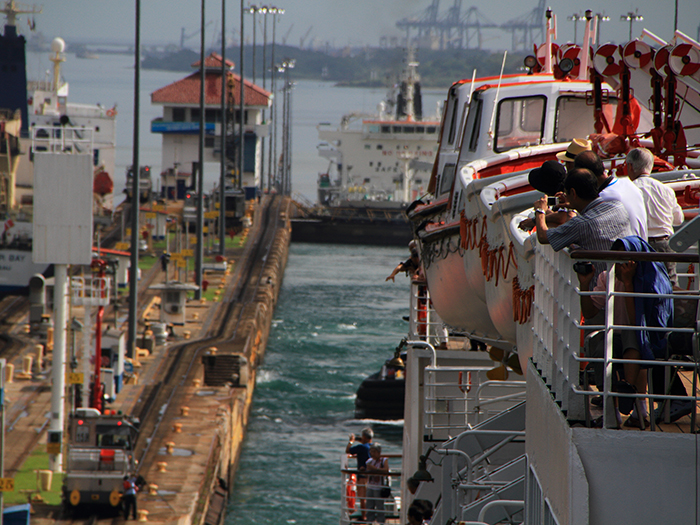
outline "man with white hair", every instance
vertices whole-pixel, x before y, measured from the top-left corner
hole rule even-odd
[[[669,244],[669,238],[674,232],[673,226],[679,226],[683,221],[683,211],[676,199],[675,192],[669,187],[650,176],[654,161],[653,154],[646,148],[635,148],[630,151],[626,158],[626,164],[629,177],[642,192],[647,213],[647,232],[649,244],[658,252],[673,252]],[[676,263],[665,263],[672,284],[677,287]]]

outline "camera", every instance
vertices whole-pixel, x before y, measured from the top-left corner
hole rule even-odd
[[[556,205],[557,203],[557,198],[555,197],[548,197],[547,199],[547,203],[550,208]]]
[[[574,262],[573,268],[576,273],[583,275],[589,274],[594,271],[593,263],[581,261]]]

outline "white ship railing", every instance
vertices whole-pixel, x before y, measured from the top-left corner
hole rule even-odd
[[[411,340],[418,340],[427,342],[436,347],[448,341],[447,331],[444,324],[437,313],[432,306],[427,285],[425,281],[417,280],[413,279],[411,283],[409,329],[408,338]]]
[[[535,297],[533,313],[533,328],[534,332],[533,361],[554,396],[569,420],[589,421],[587,397],[602,394],[606,409],[603,413],[605,428],[615,428],[618,424],[611,399],[625,397],[640,399],[648,399],[650,412],[654,410],[654,401],[669,400],[691,400],[697,405],[696,372],[694,376],[692,396],[676,396],[652,392],[650,383],[649,393],[627,394],[612,391],[612,368],[614,364],[636,363],[644,366],[683,367],[698,368],[695,363],[685,361],[657,359],[652,361],[644,360],[616,359],[612,355],[612,342],[613,330],[640,330],[639,326],[614,324],[612,315],[614,297],[642,297],[649,294],[619,292],[614,291],[615,263],[628,261],[646,256],[631,252],[585,252],[580,250],[571,254],[567,251],[555,252],[548,246],[537,245],[535,267]],[[608,269],[606,292],[580,291],[573,267],[575,260],[606,262]],[[604,323],[599,325],[585,325],[581,324],[580,299],[584,295],[600,295],[605,297],[607,307]],[[580,379],[583,363],[602,363],[605,371],[602,392],[582,388]],[[697,301],[700,297],[698,293],[698,265],[695,261],[693,273],[679,272],[679,278],[687,283],[689,290],[666,295],[652,295],[657,297],[688,301]],[[582,357],[583,332],[600,331],[605,333],[604,358]],[[693,327],[644,327],[649,331],[697,334]],[[676,254],[655,254],[654,260],[675,259],[682,263],[697,258]],[[656,429],[653,415],[650,419],[651,430]],[[695,410],[690,424],[695,427]]]
[[[379,502],[379,510],[369,511],[384,515],[385,523],[398,524],[401,507],[401,494],[400,489],[401,471],[391,469],[391,460],[399,458],[396,464],[400,463],[401,454],[382,454],[382,458],[390,458],[390,473],[384,477],[391,489],[391,495],[387,498],[361,498],[358,492],[357,477],[360,472],[356,469],[349,467],[349,461],[355,462],[354,456],[343,453],[341,457],[341,510],[340,525],[361,524],[368,524],[372,523],[362,519],[362,512],[361,500]]]
[[[505,381],[490,381],[487,376],[492,367],[467,367],[429,366],[424,369],[424,435],[430,441],[443,441],[524,400],[526,396],[526,384],[525,380]]]
[[[110,304],[110,291],[111,281],[109,277],[95,277],[86,279],[82,277],[71,277],[72,300],[73,304],[85,306],[106,306]]]
[[[93,140],[94,130],[91,128],[75,128],[68,125],[66,126],[35,126],[31,127],[32,149],[33,154],[42,153],[52,153],[93,155]]]

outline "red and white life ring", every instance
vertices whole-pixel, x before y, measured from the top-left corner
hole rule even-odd
[[[546,44],[542,44],[537,47],[536,56],[540,66],[545,67],[546,51]],[[556,64],[558,61],[559,52],[559,48],[558,44],[552,43],[551,46],[552,64]]]
[[[566,44],[561,47],[560,52],[560,61],[566,58],[571,59],[574,65],[572,70],[570,71],[569,76],[572,78],[578,78],[580,73],[581,53],[582,51],[580,47],[574,44]]]
[[[666,68],[668,65],[668,61],[672,48],[669,44],[657,50],[654,56],[654,67],[657,73],[662,76],[666,78],[667,72]]]
[[[700,50],[687,43],[683,43],[674,47],[668,58],[668,64],[670,68],[676,75],[683,76],[692,76],[700,70]]]
[[[604,44],[597,49],[594,54],[593,61],[594,68],[600,75],[607,76],[617,76],[621,71],[621,66],[617,59],[618,46],[614,44]]]
[[[643,68],[651,62],[653,56],[653,52],[650,46],[644,42],[635,39],[625,44],[622,53],[622,57],[625,64],[631,69],[639,69]]]

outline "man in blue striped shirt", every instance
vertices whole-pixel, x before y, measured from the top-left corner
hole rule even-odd
[[[541,198],[534,205],[538,241],[542,244],[550,244],[556,252],[570,245],[575,245],[585,250],[609,250],[613,242],[617,239],[631,235],[629,216],[624,206],[617,200],[603,201],[598,195],[598,181],[590,170],[582,168],[575,168],[569,172],[564,182],[566,199],[569,207],[574,208],[579,214],[563,224],[554,228],[548,228],[545,221],[545,215],[548,209],[546,197]],[[604,264],[600,263],[596,265],[596,274],[605,269]]]

